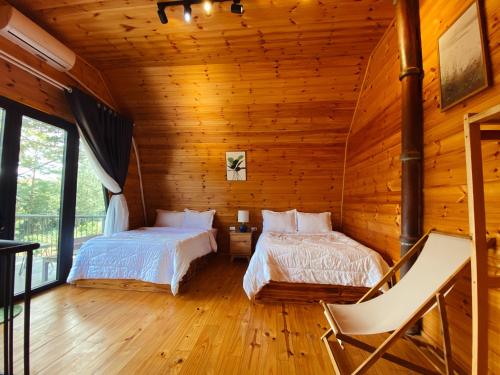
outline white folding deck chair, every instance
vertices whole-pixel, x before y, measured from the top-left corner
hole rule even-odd
[[[443,334],[445,374],[453,374],[453,366],[451,356],[451,348],[446,311],[443,296],[451,290],[460,272],[469,265],[472,249],[470,238],[455,236],[431,231],[421,238],[389,271],[372,289],[355,304],[345,305],[321,303],[324,308],[324,313],[331,327],[322,337],[337,375],[366,373],[371,366],[381,357],[419,373],[430,374],[443,373],[434,371],[387,353],[389,347],[423,316],[437,304],[439,309]],[[347,370],[343,350],[342,342],[348,343],[364,350],[373,353],[352,372]],[[399,282],[386,292],[370,300],[384,284],[388,282],[402,266],[407,261],[422,248],[422,250],[415,263]],[[376,348],[351,336],[379,334],[391,332],[390,336],[377,348]],[[328,338],[333,334],[337,340],[329,341]]]

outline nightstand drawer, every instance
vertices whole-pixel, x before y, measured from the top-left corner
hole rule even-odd
[[[231,249],[231,253],[240,253],[247,254],[251,253],[251,241],[249,240],[245,240],[239,241],[231,240],[231,244],[230,245]]]
[[[247,239],[251,238],[252,234],[251,232],[230,232],[230,235],[231,239]]]
[[[235,235],[231,236],[231,242],[234,243],[250,243],[251,241],[251,237],[247,236],[233,236]]]

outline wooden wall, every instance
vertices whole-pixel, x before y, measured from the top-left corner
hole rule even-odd
[[[333,225],[339,229],[345,140],[369,54],[392,18],[392,6],[388,0],[339,2],[334,0],[319,4],[286,0],[278,3],[260,0],[245,5],[245,14],[239,18],[227,12],[221,4],[211,17],[201,15],[188,24],[179,22],[175,8],[168,12],[171,22],[164,26],[152,21],[156,11],[145,2],[143,7],[108,7],[101,13],[93,14],[104,6],[88,4],[84,7],[58,6],[46,1],[34,15],[72,41],[76,48],[93,59],[100,66],[122,108],[126,109],[134,118],[142,162],[146,197],[150,224],[154,222],[156,208],[180,210],[187,208],[202,210],[213,208],[217,210],[215,225],[219,230],[219,247],[222,253],[228,250],[228,226],[235,225],[237,209],[250,209],[251,226],[261,227],[261,209],[286,210],[293,208],[312,212],[333,211]],[[247,151],[247,182],[226,182],[225,151]],[[127,34],[112,20],[123,18],[126,13]],[[90,30],[92,40],[81,29]],[[199,15],[198,8],[194,7],[193,12]]]
[[[145,187],[150,223],[154,221],[156,208],[183,210],[187,208],[202,210],[213,208],[217,210],[215,226],[220,230],[219,244],[222,251],[227,251],[227,227],[235,224],[237,209],[249,209],[251,213],[251,225],[261,226],[261,209],[285,210],[295,208],[309,212],[332,211],[334,227],[340,227],[340,207],[345,139],[357,96],[357,91],[336,93],[333,88],[358,79],[365,66],[364,60],[339,57],[314,61],[308,59],[263,63],[158,68],[154,67],[136,69],[127,81],[119,80],[126,70],[118,69],[107,73],[117,92],[126,92],[129,99],[125,105],[131,106],[137,126],[137,137],[141,153]],[[226,182],[225,151],[246,150],[247,160],[247,181]],[[144,91],[143,79],[152,76],[159,87]],[[162,101],[158,100],[160,93],[169,97]],[[343,77],[339,77],[340,64]]]
[[[361,93],[348,145],[343,213],[343,228],[350,235],[397,259],[399,253],[400,169],[400,119],[398,50],[395,31],[391,27],[374,52]],[[446,232],[463,234],[468,232],[468,219],[463,127],[463,115],[468,112],[478,112],[498,103],[500,91],[500,37],[498,19],[500,15],[500,2],[491,0],[485,0],[485,12],[487,16],[487,32],[493,72],[493,86],[468,100],[444,112],[440,111],[438,64],[437,55],[437,38],[471,2],[421,1],[421,21],[424,67],[425,72],[424,87],[424,229],[433,227]],[[454,354],[462,367],[469,368],[471,359],[470,282],[469,275],[465,275],[448,298]],[[499,237],[500,229],[500,177],[499,168],[500,142],[489,142],[484,144],[484,164],[487,207],[487,220],[489,235]],[[489,296],[490,314],[490,325],[489,334],[490,354],[489,365],[491,373],[500,373],[500,333],[498,329],[498,320],[500,316],[500,292],[492,289]],[[424,333],[436,342],[440,341],[439,321],[434,313],[424,319]],[[492,265],[493,272],[499,272],[497,258],[496,267]]]
[[[342,222],[343,231],[393,259],[397,259],[399,255],[399,243],[393,239],[399,239],[400,229],[400,215],[401,171],[399,157],[400,152],[401,124],[400,107],[399,59],[395,25],[391,24],[370,58],[347,143]]]

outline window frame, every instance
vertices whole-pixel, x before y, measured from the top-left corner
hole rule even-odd
[[[19,163],[19,157],[23,115],[63,130],[67,133],[64,155],[64,164],[62,180],[61,202],[59,228],[57,275],[57,280],[32,289],[34,294],[65,283],[72,264],[76,200],[79,142],[79,137],[76,125],[59,117],[45,113],[7,98],[0,96],[0,107],[5,110],[5,118],[3,140],[3,155],[0,155],[1,168],[3,172],[0,176],[0,194],[3,198],[0,202],[0,238],[7,239],[13,239],[15,234],[15,221],[17,186],[17,170]],[[22,298],[24,293],[15,295],[15,299]]]

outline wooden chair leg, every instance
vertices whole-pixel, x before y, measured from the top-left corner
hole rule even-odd
[[[446,375],[453,375],[453,366],[451,346],[451,342],[449,332],[449,327],[444,297],[441,293],[437,293],[436,296],[438,308],[440,316],[441,325],[443,337],[443,350],[445,365],[445,371]]]
[[[334,369],[336,375],[346,375],[350,374],[350,372],[342,356],[344,355],[343,350],[339,343],[335,340],[331,342],[327,339],[334,333],[332,329],[328,330],[321,338],[327,350],[329,357]]]

